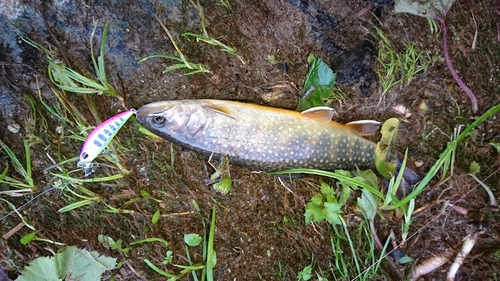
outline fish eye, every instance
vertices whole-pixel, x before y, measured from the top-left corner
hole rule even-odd
[[[157,127],[161,127],[165,124],[166,120],[163,116],[155,116],[152,120],[153,124]]]
[[[89,155],[87,154],[89,153],[84,152],[82,153],[80,158],[85,160],[86,159],[87,159]]]

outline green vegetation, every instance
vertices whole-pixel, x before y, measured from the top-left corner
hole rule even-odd
[[[99,280],[101,276],[105,271],[114,269],[116,266],[116,259],[102,255],[94,251],[88,251],[84,249],[79,249],[73,246],[67,248],[51,257],[40,257],[32,261],[25,269],[22,275],[15,280],[20,281],[45,280]]]
[[[332,88],[336,79],[336,75],[324,61],[312,54],[308,56],[309,70],[306,76],[303,89],[301,95],[302,97],[296,109],[298,111],[303,111],[310,108],[318,106],[324,106],[327,100],[332,98]]]
[[[101,201],[106,207],[105,211],[115,213],[129,211],[115,208],[106,203],[101,196],[85,187],[83,184],[115,181],[130,173],[120,162],[119,153],[128,149],[116,143],[109,145],[109,150],[103,157],[111,163],[110,168],[120,171],[115,174],[92,178],[82,179],[75,174],[81,171],[73,168],[78,156],[67,158],[66,148],[68,144],[74,147],[73,153],[77,153],[82,142],[93,128],[86,119],[80,108],[74,104],[74,97],[66,95],[66,91],[81,94],[106,94],[123,100],[109,83],[106,76],[104,60],[105,45],[108,27],[106,22],[103,32],[100,48],[100,53],[97,59],[93,53],[93,39],[97,26],[94,27],[90,40],[91,57],[96,73],[97,80],[91,79],[59,62],[56,52],[47,50],[39,44],[28,38],[23,37],[22,40],[43,53],[47,57],[49,78],[58,88],[51,88],[57,102],[50,106],[44,99],[40,90],[38,94],[39,98],[38,102],[31,96],[25,96],[31,107],[32,116],[26,119],[26,138],[23,143],[24,147],[24,161],[20,160],[8,146],[1,142],[1,148],[10,160],[6,162],[6,166],[0,175],[0,183],[15,189],[2,189],[0,193],[12,196],[18,196],[28,193],[32,193],[37,187],[32,175],[31,148],[34,144],[40,143],[45,145],[45,153],[54,165],[46,170],[58,169],[58,172],[48,172],[51,189],[60,189],[63,197],[67,198],[71,203],[59,210],[61,213],[69,211]],[[83,95],[89,110],[98,124],[100,120],[97,108],[90,95]],[[25,237],[23,241],[43,241],[34,233]],[[38,135],[43,135],[44,139],[53,139],[52,143],[43,142]],[[11,162],[17,175],[12,170],[12,166],[8,164]],[[48,119],[57,120],[49,124]]]
[[[402,173],[391,176],[385,195],[378,188],[379,183],[375,174],[370,171],[359,171],[353,174],[346,171],[327,172],[318,170],[304,169],[296,169],[278,172],[275,174],[307,174],[320,175],[338,180],[337,189],[322,182],[320,192],[314,195],[306,205],[304,217],[307,224],[327,221],[333,228],[334,232],[331,237],[335,268],[334,272],[339,272],[341,279],[362,278],[359,280],[369,280],[380,275],[380,262],[385,259],[389,261],[396,272],[397,270],[395,262],[403,264],[412,260],[408,257],[403,257],[395,261],[389,259],[387,250],[390,240],[384,242],[380,241],[376,232],[374,220],[377,215],[383,220],[382,212],[392,210],[403,216],[400,229],[401,239],[396,243],[400,248],[409,238],[419,232],[409,234],[416,197],[424,191],[431,181],[440,172],[439,179],[441,183],[453,176],[454,157],[458,144],[487,119],[500,111],[500,104],[491,108],[475,121],[464,129],[461,133],[457,130],[455,136],[449,143],[438,159],[425,176],[407,196],[400,199],[396,196],[396,192],[402,180]],[[363,218],[356,228],[349,227],[345,219],[345,211],[352,207],[349,203],[354,204],[352,196],[357,196],[354,209],[361,213]],[[307,267],[300,274],[302,280],[311,274],[311,268]],[[478,167],[471,162],[471,175],[478,171]],[[405,155],[401,169],[405,169],[407,155]]]
[[[243,65],[245,62],[241,56],[237,54],[237,52],[235,48],[226,45],[210,36],[209,35],[206,29],[205,21],[205,17],[203,11],[203,9],[198,0],[197,3],[191,2],[193,6],[197,9],[200,17],[201,26],[202,30],[202,34],[199,34],[190,32],[186,32],[181,35],[187,37],[194,37],[197,41],[201,41],[214,46],[221,48],[222,51],[229,53],[236,56],[240,60]],[[229,4],[225,1],[221,0],[221,5],[229,9]]]
[[[377,60],[378,64],[375,69],[375,71],[379,78],[380,85],[382,89],[382,95],[399,83],[404,83],[409,84],[414,77],[420,72],[426,69],[429,65],[428,56],[423,51],[417,52],[413,43],[405,45],[405,53],[398,53],[396,49],[387,37],[386,37],[381,28],[375,27],[375,36],[378,41],[378,51]]]
[[[107,94],[116,97],[123,103],[123,99],[109,83],[106,74],[104,60],[106,38],[108,29],[108,23],[106,23],[104,28],[100,46],[100,53],[97,59],[95,57],[93,48],[93,40],[97,26],[97,23],[92,32],[90,39],[90,43],[91,57],[94,69],[96,70],[96,76],[97,80],[89,78],[86,76],[55,59],[55,54],[42,47],[41,45],[26,37],[21,37],[22,40],[42,52],[46,54],[49,63],[48,72],[50,80],[59,88],[62,90],[74,93],[83,94]]]
[[[306,224],[315,223],[319,223],[325,220],[332,226],[333,230],[330,237],[334,264],[331,269],[337,279],[351,279],[355,276],[361,277],[361,280],[368,280],[380,275],[378,265],[372,267],[379,259],[385,255],[389,239],[383,246],[380,242],[374,227],[374,219],[381,201],[369,191],[365,189],[361,189],[354,183],[348,180],[340,182],[336,189],[323,182],[321,184],[320,193],[315,194],[307,204],[305,210],[305,220]],[[364,219],[352,225],[345,220],[344,209],[348,206],[352,199],[353,192],[361,192],[361,196],[357,198],[357,203],[355,208]],[[300,280],[309,280],[311,277],[312,263],[297,275]],[[360,173],[356,177],[365,178],[365,182],[368,183],[372,180],[366,180],[372,177],[376,178],[374,174]],[[339,170],[334,173],[344,176],[350,176],[349,172]],[[317,272],[316,274],[318,279],[324,278]],[[379,248],[379,254],[374,250],[377,245]]]
[[[1,148],[6,152],[15,169],[17,173],[21,175],[24,180],[20,180],[16,177],[8,174],[9,170],[9,165],[7,162],[5,168],[0,175],[0,184],[2,183],[17,188],[14,190],[4,191],[0,191],[0,194],[9,194],[12,196],[18,194],[27,193],[31,193],[36,186],[32,177],[31,159],[30,144],[28,140],[23,141],[24,146],[26,167],[22,164],[12,150],[6,145],[0,141]]]
[[[156,54],[147,56],[139,60],[138,64],[152,58],[164,58],[176,61],[177,63],[166,68],[163,72],[164,73],[179,69],[185,69],[189,70],[184,75],[190,75],[198,73],[208,73],[212,72],[204,65],[199,63],[190,62],[186,57],[178,46],[169,30],[161,21],[158,17],[155,17],[169,38],[176,51],[179,56],[175,56],[163,54]],[[192,4],[199,12],[202,34],[187,32],[182,33],[182,36],[187,38],[192,37],[199,41],[221,48],[222,51],[234,55],[244,64],[246,64],[242,56],[238,55],[236,49],[225,44],[209,35],[206,28],[205,19],[202,7],[198,0],[195,4],[192,0]],[[229,2],[221,0],[220,5],[226,8],[230,9]]]
[[[473,91],[469,88],[457,73],[453,65],[448,51],[446,17],[448,12],[456,0],[434,0],[421,2],[417,1],[401,0],[396,3],[395,8],[395,13],[408,13],[430,19],[429,21],[431,33],[437,29],[435,20],[439,22],[442,36],[442,46],[445,62],[451,74],[457,83],[468,96],[471,102],[474,113],[478,110],[478,104],[476,96]]]
[[[165,73],[175,70],[185,68],[189,70],[185,75],[190,75],[198,73],[210,73],[210,70],[202,64],[198,63],[193,63],[187,60],[186,56],[185,56],[177,45],[172,35],[165,25],[161,21],[157,16],[156,18],[162,27],[169,38],[172,44],[178,53],[179,57],[169,55],[159,54],[147,56],[139,60],[138,63],[141,63],[148,59],[153,58],[166,58],[179,62],[181,62],[168,67],[162,72]]]
[[[176,274],[167,272],[151,262],[148,258],[143,261],[153,270],[160,275],[168,278],[169,281],[181,280],[186,275],[191,274],[193,280],[197,281],[202,280],[214,281],[213,270],[216,264],[216,253],[214,249],[215,225],[216,210],[214,206],[212,210],[210,228],[207,236],[202,237],[198,234],[194,233],[184,234],[184,241],[185,245],[184,247],[188,265],[172,264],[173,256],[173,251],[167,251],[163,263],[166,266],[170,265],[180,270],[180,272]],[[204,263],[194,263],[192,260],[189,247],[198,247],[203,240],[203,257]],[[193,205],[201,218],[200,209],[195,201],[192,201]],[[196,271],[201,270],[201,275],[199,278],[196,272]],[[205,221],[201,217],[203,226],[206,228]]]
[[[219,192],[224,195],[227,195],[230,191],[232,187],[232,181],[230,173],[229,157],[225,155],[221,157],[220,163],[215,167],[211,162],[211,157],[207,162],[213,167],[215,171],[210,177],[207,184],[212,186],[215,191]]]

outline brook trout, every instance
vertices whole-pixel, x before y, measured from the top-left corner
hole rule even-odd
[[[325,170],[365,168],[374,168],[374,153],[376,144],[360,136],[374,133],[379,123],[374,121],[354,122],[344,125],[331,121],[333,114],[332,109],[327,107],[312,108],[301,113],[293,111],[245,103],[219,100],[178,100],[176,101],[164,101],[148,104],[138,109],[136,119],[146,128],[159,136],[180,146],[208,156],[218,157],[225,155],[229,156],[231,164],[247,167],[254,170],[271,172],[295,168],[308,168]]]

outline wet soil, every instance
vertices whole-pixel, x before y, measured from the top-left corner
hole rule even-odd
[[[68,191],[52,188],[60,183],[52,174],[60,172],[54,164],[76,156],[82,143],[69,136],[78,133],[75,125],[61,120],[49,112],[41,102],[62,110],[47,75],[47,58],[19,38],[24,35],[38,42],[68,66],[92,76],[89,41],[95,21],[97,26],[95,42],[99,42],[105,21],[109,22],[105,59],[108,78],[125,99],[126,108],[136,108],[151,102],[163,100],[209,98],[235,100],[291,109],[296,107],[308,68],[307,58],[312,52],[327,62],[338,75],[335,91],[344,98],[332,102],[339,122],[367,119],[385,120],[391,116],[403,119],[398,138],[398,150],[409,149],[412,160],[422,164],[419,171],[424,175],[445,148],[456,128],[468,125],[484,112],[500,102],[500,3],[496,1],[456,1],[447,16],[450,56],[459,74],[476,94],[479,102],[479,112],[472,112],[468,98],[452,78],[444,62],[439,35],[431,35],[426,19],[394,12],[391,1],[319,1],[302,0],[280,1],[230,1],[231,9],[222,8],[219,1],[202,1],[208,34],[235,48],[244,61],[215,47],[180,36],[184,31],[201,32],[198,11],[187,1],[46,1],[42,2],[9,0],[0,5],[0,139],[18,155],[24,155],[23,139],[33,143],[30,150],[36,191],[14,197],[4,192],[14,188],[0,183],[0,233],[0,264],[13,280],[30,261],[39,256],[47,256],[61,247],[44,241],[20,244],[20,237],[32,231],[26,226],[12,232],[21,221],[6,202],[19,206],[42,194],[20,210],[20,214],[46,239],[93,250],[119,259],[123,266],[106,274],[106,280],[164,280],[142,261],[146,258],[160,266],[168,249],[174,252],[173,264],[187,264],[183,241],[185,233],[205,234],[212,207],[217,208],[215,242],[217,255],[216,280],[295,280],[297,273],[314,260],[313,269],[332,281],[337,276],[330,238],[334,232],[329,224],[304,225],[304,205],[319,189],[320,180],[336,185],[328,179],[310,176],[291,180],[253,172],[244,168],[230,167],[234,186],[228,195],[220,195],[204,183],[213,169],[202,157],[162,140],[152,139],[139,132],[137,122],[128,123],[118,135],[120,162],[132,173],[122,179],[104,183],[86,183],[85,187],[100,196],[101,201],[62,214],[59,209],[77,200]],[[487,120],[459,145],[454,164],[454,175],[444,183],[434,180],[418,198],[410,232],[415,234],[399,249],[413,261],[398,267],[402,275],[398,275],[385,260],[375,280],[400,280],[424,259],[447,252],[458,252],[465,236],[480,232],[477,244],[459,271],[456,280],[495,280],[500,263],[500,217],[497,207],[488,206],[488,196],[467,173],[471,162],[476,161],[482,169],[477,175],[499,198],[500,155],[490,143],[500,141],[498,115]],[[381,28],[400,54],[410,42],[425,53],[430,66],[408,83],[400,84],[383,94],[376,74],[378,42],[373,35],[375,25]],[[67,99],[81,111],[91,127],[123,110],[117,99],[106,95],[89,97],[66,92]],[[212,73],[185,76],[182,71],[161,72],[173,62],[165,59],[151,59],[138,65],[137,60],[152,54],[175,54],[175,50],[155,16],[166,24],[182,51],[190,61],[204,63]],[[149,243],[133,246],[128,254],[107,248],[97,241],[101,233],[127,245],[140,239],[155,237],[170,241],[168,248]],[[378,235],[385,240],[392,230],[400,238],[400,218],[390,213],[376,220]],[[117,174],[110,162],[101,159],[95,177]],[[443,280],[450,263],[423,278],[427,280]],[[467,216],[443,207],[448,200],[468,210]],[[202,247],[189,251],[194,262],[202,262]],[[100,114],[97,120],[89,111],[90,100],[94,101]],[[344,212],[346,217],[356,213],[353,198]],[[9,161],[4,151],[0,151],[2,172]],[[76,170],[75,161],[59,166],[68,171]],[[150,221],[157,209],[162,215],[156,224]],[[200,206],[201,216],[193,209],[192,200]],[[19,177],[9,163],[9,175]],[[119,210],[108,214],[106,204]],[[471,47],[477,30],[476,48]],[[29,96],[34,100],[34,108],[28,103]],[[149,193],[156,201],[140,194]]]

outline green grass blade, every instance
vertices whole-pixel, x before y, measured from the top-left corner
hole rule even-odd
[[[108,85],[108,81],[106,75],[105,67],[104,62],[105,47],[108,29],[109,28],[109,24],[110,23],[106,22],[104,28],[101,40],[100,53],[98,59],[98,70],[97,68],[98,77],[103,85]]]
[[[216,263],[216,253],[214,249],[215,226],[216,222],[216,208],[214,207],[213,206],[212,215],[208,242],[207,253],[206,265],[207,279],[209,281],[213,281],[213,268],[215,267]]]
[[[32,176],[31,156],[30,147],[28,140],[24,140],[25,155],[26,167],[26,175],[25,179],[30,186],[34,186],[34,182]]]
[[[452,141],[448,143],[447,147],[441,154],[439,158],[436,162],[430,169],[426,175],[422,180],[409,195],[394,205],[385,207],[387,209],[395,209],[400,207],[406,204],[417,196],[424,191],[428,184],[438,172],[448,158],[451,153],[455,150],[459,142],[460,142],[472,132],[475,128],[481,124],[487,119],[493,115],[500,111],[500,103],[487,111],[475,121],[470,125],[459,135]]]
[[[154,55],[150,55],[143,58],[139,60],[138,59],[138,63],[141,63],[149,59],[154,58],[164,58],[174,60],[180,62],[184,62],[178,57],[177,57],[169,55],[160,54],[156,54]]]
[[[164,239],[151,237],[152,238],[147,238],[143,239],[130,243],[130,247],[131,246],[144,243],[159,242],[163,244],[166,248],[169,244],[169,242],[165,240]]]
[[[187,66],[183,64],[177,64],[170,66],[163,70],[162,73],[166,73],[174,70],[185,68],[187,68]]]
[[[360,180],[351,177],[336,173],[332,172],[325,171],[312,169],[292,169],[288,170],[269,173],[272,174],[282,175],[285,174],[311,174],[334,178],[340,181],[345,181],[350,184],[358,186],[367,189],[380,199],[384,199],[384,195],[377,189],[366,183]]]
[[[86,199],[79,201],[65,206],[59,209],[58,212],[62,213],[66,212],[82,207],[90,204],[96,202],[95,200],[89,199]]]
[[[0,173],[0,181],[3,181],[7,174],[9,167],[8,163],[6,163],[6,166],[3,172],[2,173],[1,175]]]
[[[59,174],[55,174],[51,173],[53,175],[62,179],[64,179],[71,182],[78,183],[86,183],[101,182],[110,181],[122,178],[125,177],[121,174],[117,174],[110,176],[98,178],[80,179],[67,176]]]
[[[29,161],[26,165],[26,168],[23,166],[13,151],[6,145],[0,141],[1,147],[7,154],[11,161],[14,165],[15,170],[23,177],[26,183],[20,181],[11,177],[4,176],[4,181],[10,185],[23,188],[28,188],[32,189],[35,187],[33,179],[31,177],[31,164]],[[24,144],[25,146],[26,160],[30,160],[30,154],[29,145],[25,139]]]
[[[171,278],[175,278],[175,279],[172,280],[176,280],[176,279],[176,275],[172,274],[169,273],[162,270],[155,265],[147,259],[144,259],[144,262],[152,269],[159,274],[166,277]]]

